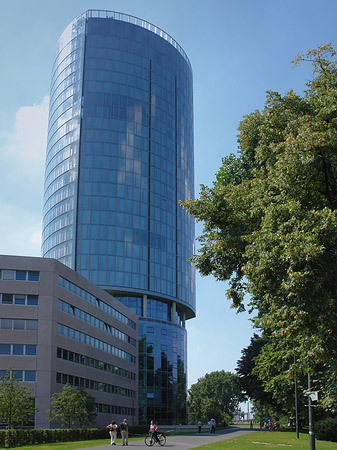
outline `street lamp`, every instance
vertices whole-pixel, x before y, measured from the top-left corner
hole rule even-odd
[[[314,423],[314,415],[312,401],[313,400],[312,395],[315,395],[316,397],[313,398],[317,399],[317,393],[317,392],[313,393],[312,391],[311,393],[311,382],[310,375],[308,372],[308,401],[309,421],[309,438],[310,450],[315,450],[315,444]]]

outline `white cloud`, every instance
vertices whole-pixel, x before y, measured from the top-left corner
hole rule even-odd
[[[20,153],[25,159],[40,160],[44,160],[47,140],[47,128],[49,104],[49,97],[45,96],[40,104],[35,104],[32,106],[24,106],[19,109],[16,114],[16,129],[11,150]]]
[[[20,107],[13,118],[14,125],[12,130],[0,130],[0,165],[2,169],[0,185],[2,193],[0,200],[0,208],[1,214],[0,231],[2,238],[0,242],[0,253],[25,255],[40,256],[41,240],[42,205],[44,173],[44,166],[46,147],[49,97],[45,96],[40,104]]]

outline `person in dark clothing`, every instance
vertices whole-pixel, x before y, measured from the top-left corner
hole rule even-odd
[[[124,447],[124,445],[128,446],[128,428],[127,419],[124,419],[123,422],[121,422],[119,426],[122,438],[122,444]]]

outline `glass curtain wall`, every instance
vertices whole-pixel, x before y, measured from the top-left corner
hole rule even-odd
[[[195,316],[195,281],[193,268],[187,260],[193,253],[194,222],[178,205],[178,200],[193,198],[194,190],[192,70],[187,57],[179,45],[167,34],[155,26],[134,17],[106,11],[88,11],[68,27],[61,40],[53,74],[46,176],[43,255],[59,259],[122,301],[140,316],[140,421],[145,423],[154,418],[160,423],[184,423],[186,419],[186,339],[185,320]]]

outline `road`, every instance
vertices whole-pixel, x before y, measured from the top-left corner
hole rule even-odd
[[[233,429],[220,430],[213,434],[207,433],[184,435],[178,435],[168,436],[166,444],[163,448],[178,450],[188,450],[203,445],[237,437],[249,433],[256,432],[256,430],[231,428]],[[110,450],[122,446],[121,439],[119,438],[116,446],[112,446],[109,444],[101,446],[87,448],[82,450]],[[129,443],[128,447],[132,448],[137,447],[147,448],[143,439],[138,441],[133,441]],[[153,449],[157,450],[161,447],[156,443]]]

